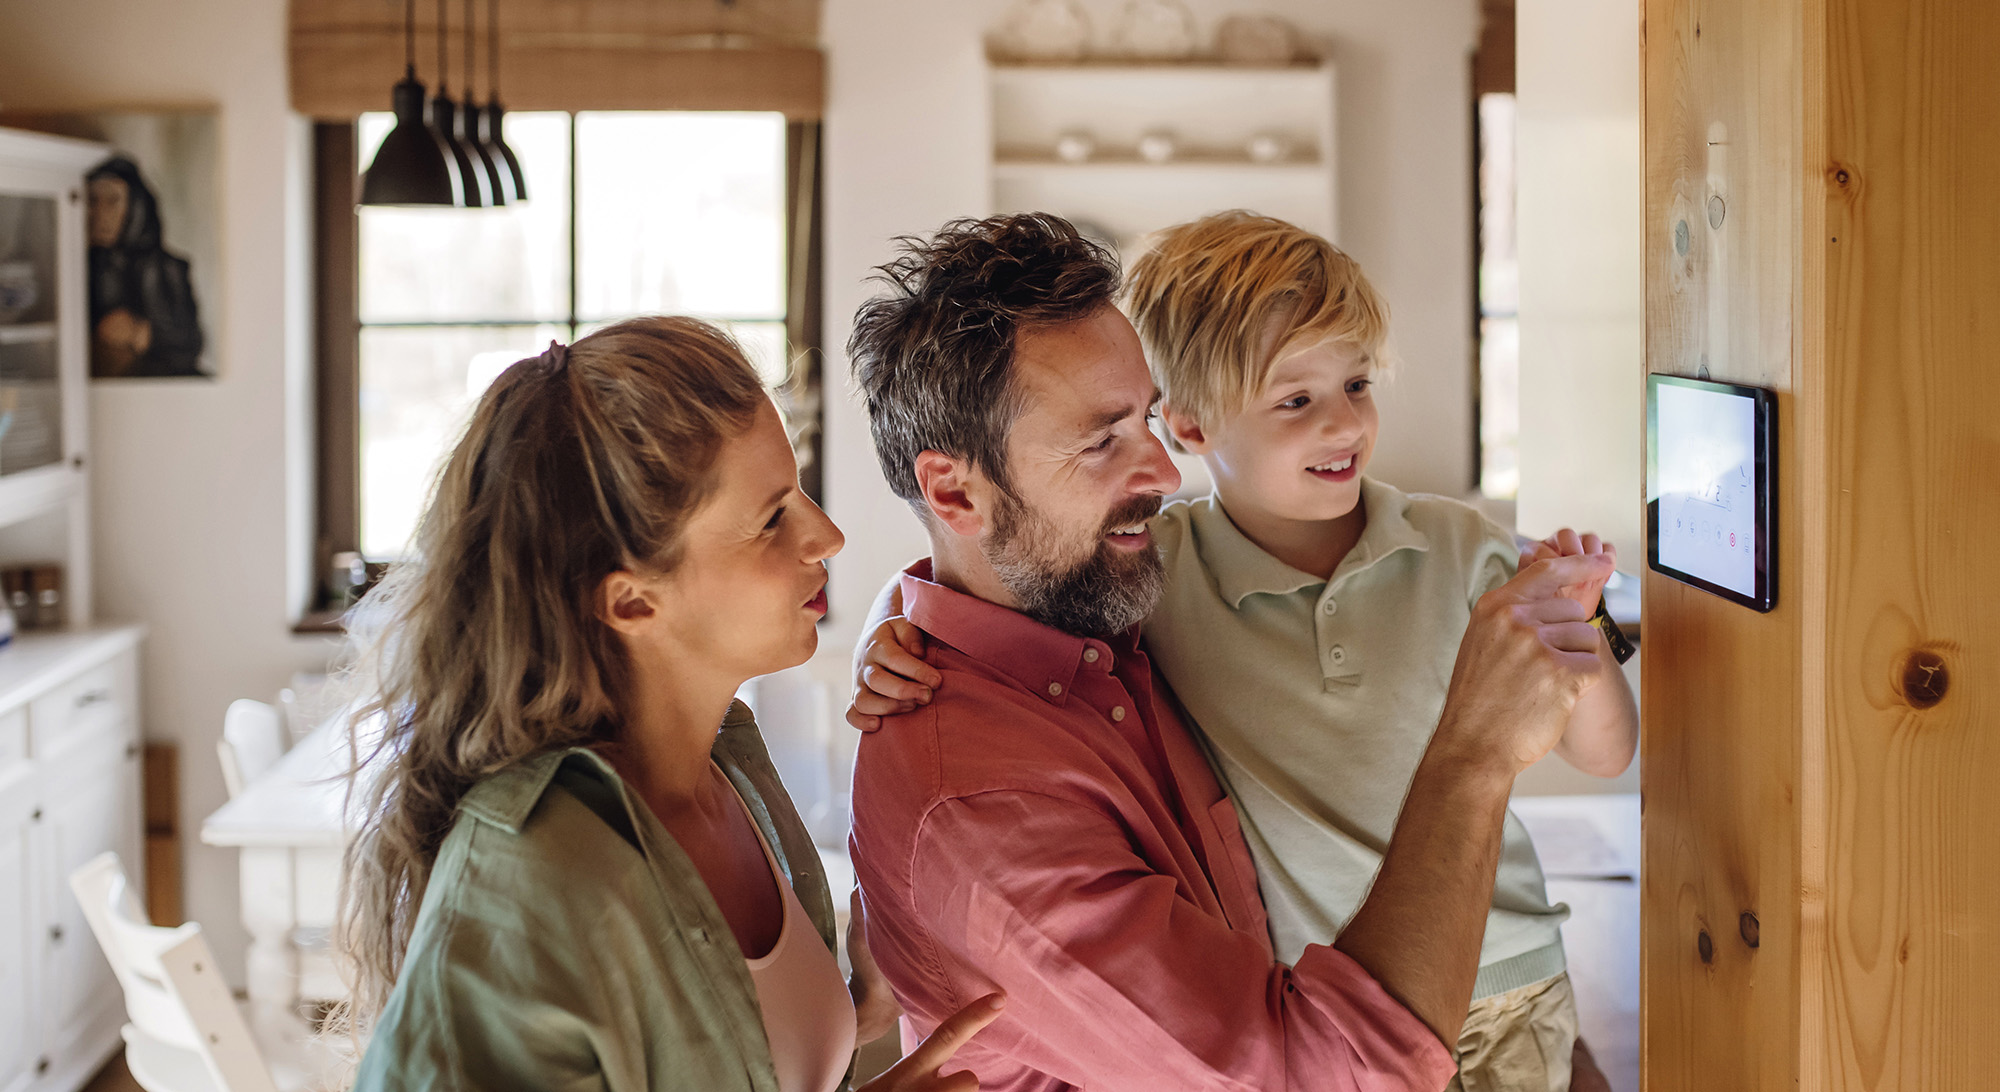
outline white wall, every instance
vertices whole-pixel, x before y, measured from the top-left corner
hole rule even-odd
[[[1479,24],[1474,0],[1411,0],[1393,5],[1363,0],[1187,0],[1205,37],[1228,12],[1259,11],[1282,15],[1321,40],[1338,65],[1339,242],[1357,257],[1390,302],[1402,371],[1382,395],[1383,423],[1374,472],[1406,488],[1463,495],[1472,484],[1470,141],[1469,59]],[[826,203],[828,398],[826,432],[829,511],[849,535],[847,551],[833,562],[832,617],[817,669],[832,682],[874,594],[897,567],[926,549],[913,515],[882,485],[860,406],[849,396],[843,346],[854,310],[871,295],[867,270],[889,259],[894,235],[929,233],[949,218],[991,212],[985,175],[986,113],[982,36],[1009,8],[1004,0],[917,4],[901,0],[826,0],[824,30],[829,52]],[[1115,0],[1080,0],[1102,34],[1123,6]]]
[[[271,697],[295,669],[323,666],[330,643],[290,635],[291,612],[303,599],[308,559],[302,545],[310,517],[309,404],[305,129],[286,109],[283,0],[182,0],[169,4],[115,0],[0,0],[0,110],[211,105],[220,107],[221,290],[220,375],[214,380],[93,382],[91,392],[97,606],[100,617],[149,625],[142,655],[145,735],[180,744],[186,914],[203,924],[232,978],[240,983],[245,937],[238,922],[235,854],[198,845],[199,821],[226,798],[214,752],[224,708],[237,696]]]
[[[1640,249],[1643,210],[1638,7],[1592,0],[1521,0],[1518,9],[1518,227],[1520,274],[1520,484],[1516,522],[1522,532],[1540,537],[1564,525],[1596,529],[1620,547],[1620,568],[1636,574],[1644,565],[1641,531],[1643,294]]]

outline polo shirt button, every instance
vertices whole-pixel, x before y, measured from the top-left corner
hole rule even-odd
[[[1122,722],[1126,715],[1126,710],[1124,706],[1115,706],[1111,711],[1111,716],[1114,722]]]
[[[1328,658],[1331,663],[1336,666],[1343,665],[1346,659],[1346,654],[1343,647],[1336,645],[1331,648],[1328,653]]]
[[[1322,605],[1322,609],[1323,613],[1330,616],[1336,614],[1338,609],[1336,600],[1328,599]]]
[[[1048,686],[1048,691],[1051,696],[1058,697],[1062,695],[1064,687],[1058,682],[1051,682]]]
[[[1083,660],[1087,663],[1096,663],[1100,657],[1098,651],[1093,648],[1086,648],[1083,653]]]

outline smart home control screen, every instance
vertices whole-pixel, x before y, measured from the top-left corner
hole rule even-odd
[[[1748,596],[1756,594],[1755,405],[1751,397],[1663,384],[1656,387],[1658,500],[1657,551],[1659,564]]]

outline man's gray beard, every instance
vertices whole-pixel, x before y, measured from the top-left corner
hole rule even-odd
[[[1006,497],[999,511],[993,536],[983,545],[983,553],[1004,586],[1017,598],[1020,612],[1037,621],[1073,635],[1100,637],[1122,633],[1142,621],[1154,608],[1164,588],[1164,568],[1156,547],[1133,552],[1117,550],[1098,537],[1096,549],[1079,562],[1061,569],[1061,561],[1037,554],[1034,544],[1058,542],[1061,536],[1049,522],[1011,497]],[[1101,532],[1150,518],[1161,507],[1156,496],[1112,512]]]

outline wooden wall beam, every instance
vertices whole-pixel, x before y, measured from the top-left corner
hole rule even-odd
[[[1647,366],[1652,371],[1753,383],[1779,391],[1779,608],[1763,616],[1650,573],[1645,577],[1643,1053],[1647,1090],[1956,1089],[1985,1086],[2000,996],[2000,640],[2000,489],[1991,484],[2000,442],[2000,140],[2000,8],[1986,0],[1645,0]]]

